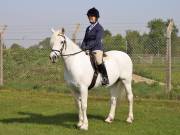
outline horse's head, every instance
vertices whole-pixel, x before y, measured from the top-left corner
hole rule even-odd
[[[63,27],[61,30],[57,30],[51,29],[52,33],[53,33],[50,40],[50,44],[52,49],[52,53],[51,51],[49,58],[50,57],[51,60],[54,64],[57,60],[57,59],[62,53],[66,48],[66,39],[64,33],[65,31]]]

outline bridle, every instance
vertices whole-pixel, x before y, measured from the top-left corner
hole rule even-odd
[[[84,51],[82,50],[80,51],[75,53],[69,54],[62,54],[62,52],[65,48],[66,51],[67,46],[66,41],[66,37],[64,35],[60,34],[57,36],[60,36],[64,38],[64,42],[61,44],[63,44],[60,50],[58,50],[52,49],[52,53],[53,51],[56,55],[57,56],[59,55],[55,52],[59,52],[60,54],[60,56],[70,56],[78,54]]]

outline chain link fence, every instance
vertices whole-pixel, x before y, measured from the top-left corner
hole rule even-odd
[[[49,59],[50,48],[48,46],[48,38],[45,45],[43,41],[37,45],[32,47],[26,48],[19,47],[9,48],[4,48],[4,68],[3,66],[4,72],[4,84],[3,88],[20,89],[24,90],[28,89],[33,90],[37,90],[44,89],[48,91],[69,92],[69,88],[64,81],[63,72],[64,69],[62,59],[59,60],[57,64],[52,64]],[[150,79],[156,81],[156,85],[161,84],[162,89],[165,89],[166,71],[166,40],[160,40],[157,41],[153,40],[149,40],[145,37],[142,37],[137,40],[137,38],[133,39],[113,40],[108,39],[103,41],[106,51],[111,50],[120,50],[128,53],[132,60],[134,65],[134,74],[135,74],[141,77]],[[172,41],[172,85],[174,91],[179,91],[180,87],[180,54],[179,50],[178,45],[180,45],[180,41],[175,41],[177,42]],[[78,44],[80,44],[82,40],[77,40]],[[141,84],[142,80],[139,80]],[[150,87],[152,87],[153,83]]]

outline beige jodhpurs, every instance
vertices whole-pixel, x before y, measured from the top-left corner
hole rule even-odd
[[[103,63],[103,51],[99,50],[95,50],[94,52],[93,50],[93,56],[94,54],[97,64],[99,65]]]

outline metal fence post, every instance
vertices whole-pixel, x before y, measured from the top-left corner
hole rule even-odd
[[[3,54],[2,47],[3,49],[2,44],[2,36],[1,35],[2,35],[0,31],[0,85],[2,86],[3,84],[3,74],[2,69],[3,71],[2,67],[3,69],[3,61],[1,60],[3,60],[2,56],[3,56],[2,52]]]
[[[76,24],[76,27],[74,33],[72,35],[72,40],[75,44],[77,39],[76,38],[77,33],[78,33],[80,28],[80,24],[78,24],[80,23]]]
[[[2,30],[0,32],[0,86],[3,86],[3,47],[2,36],[7,27],[6,25],[4,26],[3,26]]]
[[[166,93],[168,94],[170,93],[172,88],[171,83],[171,35],[173,27],[173,20],[170,20],[170,22],[167,28],[166,35],[167,39],[166,40],[166,49],[167,47],[166,54],[166,64],[167,62],[166,71]]]

